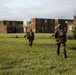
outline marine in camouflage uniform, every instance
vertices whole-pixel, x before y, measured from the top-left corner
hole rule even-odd
[[[31,48],[34,40],[34,31],[33,33],[32,28],[28,33],[27,31],[27,35],[26,33],[27,38],[29,41],[29,45]]]
[[[54,33],[55,38],[57,43],[57,53],[58,57],[60,53],[60,47],[62,43],[63,49],[63,53],[65,58],[67,58],[66,49],[66,34],[63,30],[61,26],[62,25],[59,25]],[[63,35],[60,35],[60,32],[63,32]]]

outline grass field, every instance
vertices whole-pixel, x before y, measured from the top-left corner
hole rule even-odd
[[[0,75],[76,75],[76,40],[67,40],[66,46],[67,44],[66,50],[67,48],[67,54],[68,58],[65,59],[63,55],[63,51],[61,46],[61,49],[60,56],[57,56],[56,51],[56,46],[55,42],[56,43],[54,38],[50,38],[51,34],[35,34],[35,39],[33,43],[33,47],[32,48],[28,46],[28,41],[25,37],[24,39],[24,34],[6,34],[0,34]],[[18,38],[14,38],[16,37],[16,35],[18,36]]]

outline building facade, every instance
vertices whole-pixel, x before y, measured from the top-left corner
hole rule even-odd
[[[68,32],[69,27],[70,29],[72,28],[70,28],[71,26],[70,27],[67,26],[72,24],[73,26],[73,20],[71,19],[49,19],[35,18],[31,18],[31,21],[27,21],[26,28],[26,32],[30,30],[31,28],[34,32],[39,33],[52,33],[56,30],[54,29],[59,25],[57,24],[61,24],[64,31],[67,32]]]
[[[27,21],[25,29],[26,29],[26,33],[27,32],[31,29],[31,21]]]
[[[64,31],[67,32],[68,30],[68,25],[69,23],[73,23],[73,20],[71,19],[55,19],[55,26],[58,26],[56,25],[61,24]]]
[[[0,33],[23,33],[24,32],[23,27],[23,21],[11,21],[7,20],[3,20],[1,21],[0,22]]]
[[[74,23],[73,23],[76,27],[76,15],[72,18],[74,19]]]
[[[53,19],[48,19],[36,18],[31,18],[31,20],[29,24],[28,23],[26,27],[28,27],[28,29],[32,29],[34,32],[39,33],[53,33],[55,29],[54,24],[55,26],[55,20]]]

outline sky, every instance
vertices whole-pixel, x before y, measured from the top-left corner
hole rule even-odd
[[[58,18],[66,18],[70,19],[68,18],[72,19],[75,14],[76,16],[76,0],[0,0],[0,19],[8,19],[23,20],[25,25],[27,20],[28,21],[32,18],[48,18],[52,19],[55,18],[53,19]]]

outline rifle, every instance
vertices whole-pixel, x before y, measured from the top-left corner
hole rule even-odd
[[[54,34],[52,34],[52,36],[50,38],[54,37]]]

